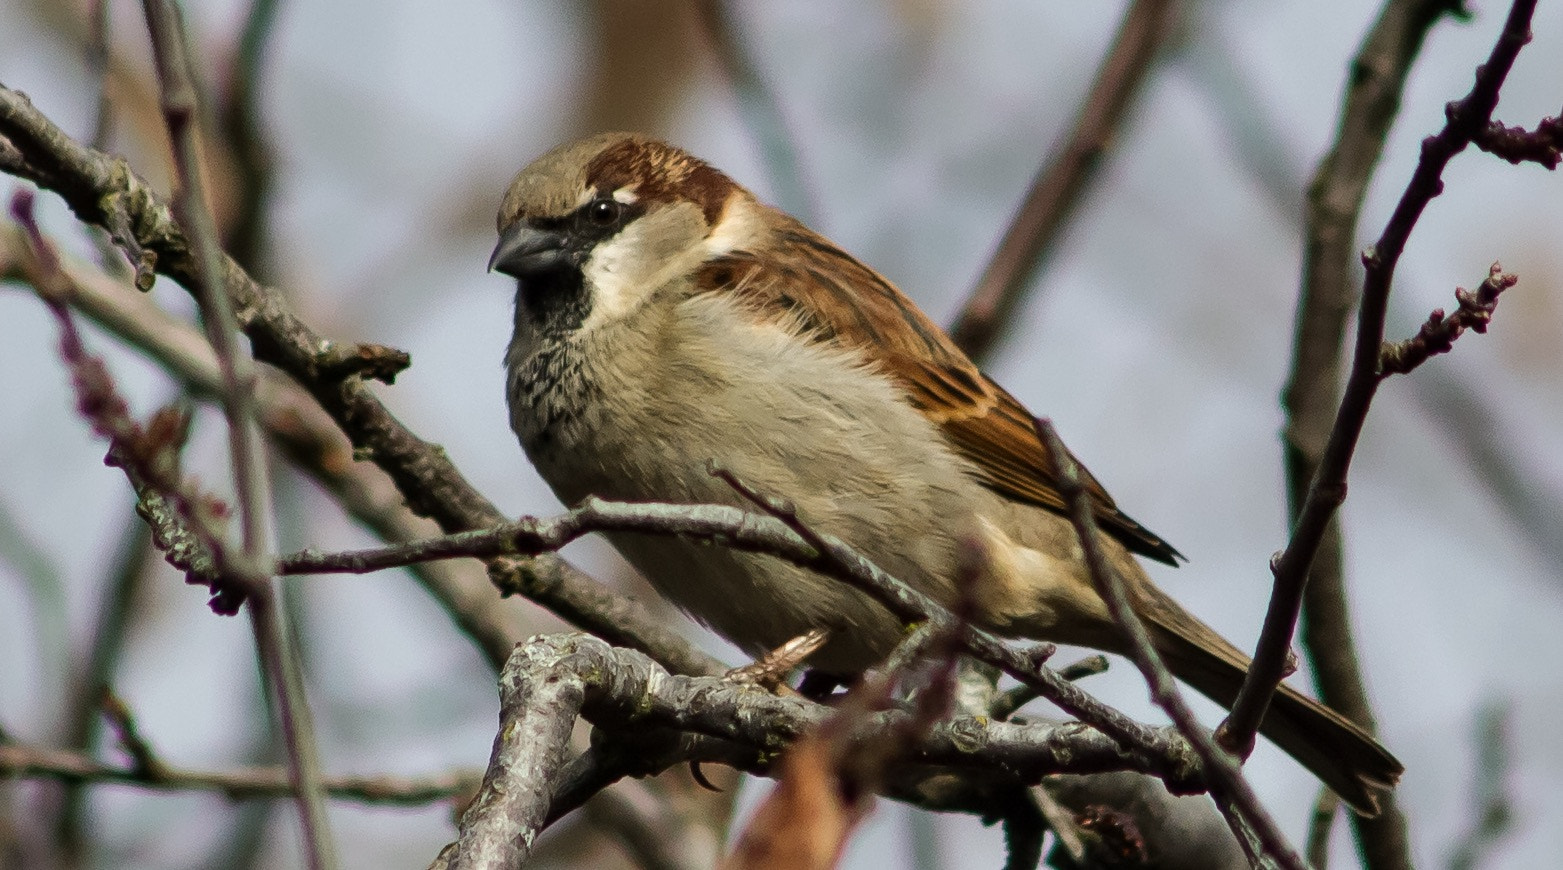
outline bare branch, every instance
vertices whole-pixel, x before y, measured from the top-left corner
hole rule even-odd
[[[1400,107],[1407,76],[1431,28],[1447,14],[1462,15],[1459,0],[1388,0],[1351,64],[1335,141],[1316,171],[1307,196],[1307,227],[1291,368],[1282,398],[1288,416],[1283,437],[1290,521],[1296,523],[1326,448],[1339,402],[1341,353],[1347,320],[1356,299],[1353,272],[1358,220],[1366,191]],[[1345,587],[1341,534],[1337,522],[1327,523],[1306,583],[1301,638],[1323,701],[1368,730],[1374,730],[1373,716],[1356,657]],[[1369,868],[1410,870],[1409,836],[1392,792],[1381,797],[1380,815],[1373,819],[1352,817]]]
[[[1517,284],[1517,276],[1503,272],[1500,264],[1494,263],[1487,277],[1474,293],[1460,286],[1455,292],[1458,308],[1454,314],[1446,317],[1444,309],[1435,309],[1413,338],[1394,343],[1385,343],[1381,349],[1379,360],[1379,378],[1409,373],[1432,356],[1449,352],[1455,340],[1468,329],[1484,334],[1495,310],[1500,293]]]
[[[570,734],[587,696],[584,680],[561,678],[559,660],[538,669],[532,657],[539,647],[530,645],[518,648],[500,677],[501,719],[491,758],[479,794],[461,818],[457,849],[449,858],[450,870],[509,870],[524,864],[547,817],[554,777],[565,762]]]
[[[1041,695],[1031,686],[1022,685],[997,695],[988,714],[999,720],[1006,720],[1017,711]],[[1092,655],[1058,669],[1059,676],[1072,682],[1090,676],[1106,672],[1109,668],[1109,661],[1104,655]]]
[[[766,766],[778,747],[826,721],[835,711],[797,696],[784,697],[720,678],[673,676],[639,652],[610,646],[594,636],[540,636],[519,648],[506,667],[504,681],[563,682],[580,685],[585,694],[580,709],[587,720],[616,738],[629,729],[647,744],[600,744],[561,767],[545,821],[550,822],[620,776],[654,772],[694,758],[736,764],[753,772],[775,774]],[[1172,775],[1160,759],[1126,747],[1097,730],[1078,723],[1009,723],[959,716],[933,725],[907,748],[908,763],[886,773],[885,794],[929,808],[989,813],[995,807],[988,791],[947,774],[954,772],[990,777],[996,769],[1008,772],[999,779],[1008,787],[1057,772],[1084,773],[1126,769],[1153,772],[1175,789],[1199,788],[1197,763]],[[866,745],[908,732],[917,714],[896,708],[855,719],[850,736],[853,744]],[[520,796],[508,808],[531,816],[530,796]],[[669,728],[701,735],[663,739]],[[511,829],[505,836],[521,837],[521,829]],[[506,808],[491,802],[490,811],[501,812]]]
[[[837,539],[805,528],[786,508],[750,491],[751,495],[774,512],[767,517],[726,506],[609,502],[589,497],[575,509],[552,518],[526,518],[491,529],[450,535],[392,547],[328,554],[306,551],[281,558],[277,564],[282,573],[352,572],[361,573],[404,564],[410,560],[517,553],[524,555],[553,551],[582,536],[596,532],[619,531],[677,535],[724,545],[742,551],[767,553],[849,583],[871,595],[907,624],[929,622],[936,632],[957,629],[959,620],[939,604],[889,575]],[[1177,768],[1195,764],[1185,748],[1169,744],[1160,733],[1134,721],[1064,680],[1044,663],[1053,645],[1040,644],[1027,651],[1014,650],[986,631],[967,626],[963,638],[969,653],[1035,688],[1049,701],[1135,749]]]
[[[256,399],[261,428],[289,461],[324,487],[353,517],[386,541],[408,540],[434,533],[434,525],[411,514],[391,481],[373,465],[354,462],[348,439],[316,402],[295,383],[271,369],[262,369]],[[211,347],[193,327],[163,311],[146,295],[127,292],[122,282],[78,260],[60,258],[57,289],[72,308],[156,361],[196,397],[216,397],[222,380]],[[482,651],[497,675],[514,646],[529,633],[511,606],[498,597],[482,572],[458,563],[423,563],[409,567],[417,579]],[[0,277],[29,282],[40,270],[23,235],[0,230]],[[96,711],[96,699],[86,706],[88,713]]]

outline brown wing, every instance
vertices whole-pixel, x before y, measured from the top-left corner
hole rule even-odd
[[[983,483],[1000,495],[1062,513],[1063,509],[1048,454],[1034,427],[1034,418],[1017,400],[984,375],[962,351],[890,282],[797,221],[787,218],[767,244],[768,250],[738,251],[705,264],[696,282],[703,292],[734,292],[761,306],[782,310],[818,339],[864,349],[905,387],[914,406],[939,426],[956,450],[977,467]],[[1085,471],[1086,483],[1099,523],[1132,551],[1173,565],[1182,554],[1120,511],[1099,483]]]

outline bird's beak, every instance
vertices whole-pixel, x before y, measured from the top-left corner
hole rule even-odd
[[[501,232],[499,241],[489,260],[488,269],[519,278],[524,278],[556,268],[564,262],[566,240],[562,233],[536,229],[522,221],[517,222]]]

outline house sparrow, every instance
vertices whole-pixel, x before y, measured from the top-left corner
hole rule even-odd
[[[840,538],[898,578],[947,605],[969,601],[976,623],[999,633],[1125,652],[1127,643],[1094,589],[1029,411],[989,378],[892,283],[795,219],[761,202],[721,172],[669,144],[616,132],[561,146],[520,171],[503,198],[491,268],[518,279],[513,338],[506,357],[511,423],[532,463],[566,505],[585,498],[748,505],[707,467],[714,460],[761,492],[791,501],[804,524]],[[900,622],[862,592],[778,559],[664,536],[616,533],[608,537],[662,594],[746,650],[757,654],[819,627],[831,633],[812,663],[828,673],[854,674],[878,664],[904,636]],[[1085,474],[1106,547],[1161,655],[1175,675],[1223,705],[1233,703],[1250,659],[1152,584],[1133,554],[1176,565],[1177,550],[1120,511],[1099,483]],[[1404,768],[1366,732],[1331,710],[1283,685],[1272,703],[1262,731],[1362,814],[1377,811],[1377,794],[1393,785]],[[955,589],[960,543],[976,539],[987,561],[976,589]]]

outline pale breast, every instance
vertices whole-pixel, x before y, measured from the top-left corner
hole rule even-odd
[[[957,542],[977,528],[972,508],[976,484],[930,423],[904,401],[891,381],[840,348],[807,344],[780,326],[762,326],[723,297],[706,295],[684,301],[661,317],[651,313],[538,349],[512,362],[510,393],[513,425],[540,472],[566,504],[590,494],[612,499],[747,504],[722,481],[706,473],[707,461],[718,462],[761,492],[791,501],[809,526],[839,536],[893,574],[949,603]],[[901,627],[877,606],[841,584],[766,557],[729,553],[668,538],[625,536],[614,542],[660,591],[729,638],[753,651],[779,644],[818,625],[839,628],[840,639],[822,652],[819,665],[854,672],[875,663],[901,635]]]

